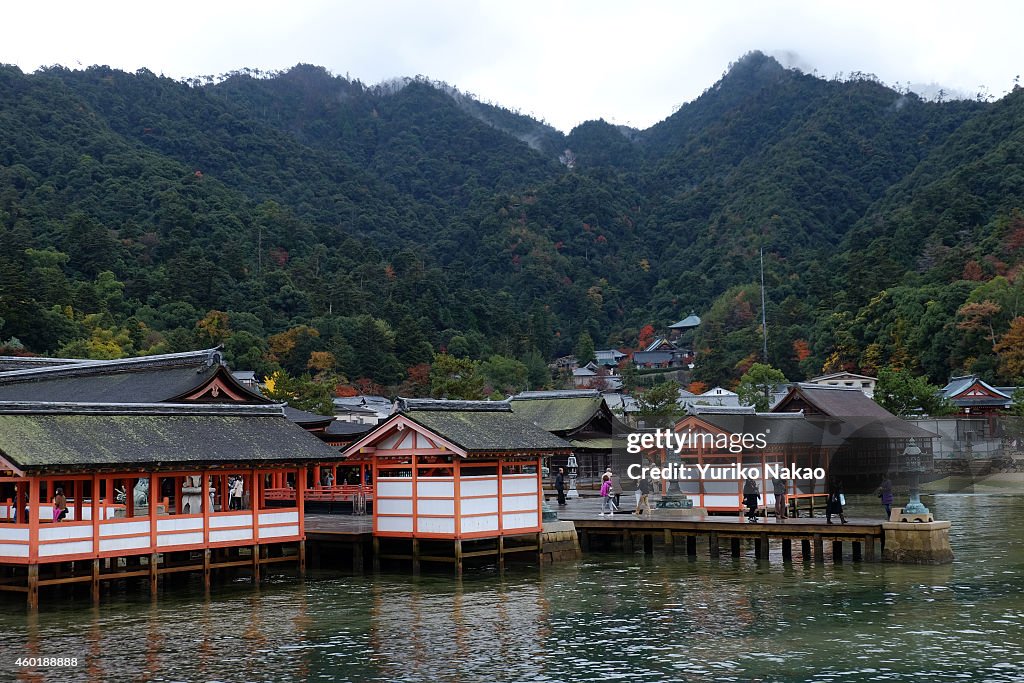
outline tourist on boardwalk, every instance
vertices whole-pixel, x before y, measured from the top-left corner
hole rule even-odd
[[[63,492],[62,488],[56,488],[53,500],[53,522],[61,522],[68,514],[66,498]]]
[[[244,483],[243,478],[239,476],[234,479],[230,488],[229,505],[229,509],[234,510],[242,510],[242,501],[244,493]]]
[[[611,491],[612,487],[610,476],[605,476],[603,480],[600,491],[601,501],[601,511],[599,516],[613,515],[613,503]]]
[[[760,492],[757,482],[751,478],[747,478],[744,484],[743,491],[743,498],[744,504],[747,508],[746,518],[749,523],[757,523],[757,510],[759,503]]]
[[[780,478],[777,477],[772,479],[773,489],[775,514],[777,523],[782,523],[788,518],[787,505],[787,489],[786,482]]]
[[[652,515],[652,511],[649,498],[651,491],[651,483],[645,478],[640,478],[638,482],[638,486],[637,490],[638,494],[637,504],[634,513],[636,515],[642,515],[645,509],[649,517]]]
[[[560,467],[555,479],[555,488],[557,495],[558,506],[566,506],[564,473],[564,468]]]
[[[839,516],[843,524],[848,523],[843,510],[843,504],[844,496],[842,492],[842,482],[830,477],[828,487],[828,494],[826,506],[826,518],[827,524],[833,524],[831,518],[834,514]]]
[[[611,476],[612,490],[612,494],[614,498],[614,504],[617,510],[620,506],[621,496],[624,492],[622,487],[620,478],[618,474],[612,472]]]
[[[887,521],[891,516],[891,510],[894,499],[894,494],[892,482],[887,475],[879,486],[876,492],[885,510]]]

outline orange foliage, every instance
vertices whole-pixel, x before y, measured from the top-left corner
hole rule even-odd
[[[701,381],[692,381],[687,387],[687,391],[693,394],[698,395],[702,394],[707,391],[708,387],[706,383]]]
[[[312,351],[306,367],[312,370],[323,371],[332,369],[336,366],[336,361],[334,357],[330,352],[322,351]]]
[[[638,350],[643,350],[653,342],[654,338],[654,327],[650,324],[646,324],[641,329],[638,336]]]
[[[354,388],[348,385],[342,384],[338,384],[335,388],[334,392],[336,397],[341,398],[358,396],[359,392]]]
[[[962,276],[963,280],[980,281],[984,279],[984,275],[979,264],[974,259],[965,264]]]
[[[811,354],[811,350],[807,341],[802,339],[796,339],[793,343],[795,358],[798,362],[807,359]]]

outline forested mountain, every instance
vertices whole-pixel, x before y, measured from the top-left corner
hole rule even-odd
[[[564,135],[542,122],[475,99],[445,84],[414,78],[373,87],[304,64],[277,75],[242,71],[222,78],[179,82],[143,71],[45,69],[31,74],[0,66],[0,340],[34,353],[111,357],[224,343],[232,364],[391,387],[407,393],[421,391],[425,369],[437,351],[489,362],[491,389],[506,390],[544,383],[543,361],[571,352],[585,331],[599,346],[635,347],[643,325],[661,328],[695,310],[706,319],[696,336],[699,380],[729,384],[760,356],[758,251],[764,248],[770,361],[793,379],[839,367],[870,372],[889,364],[942,381],[951,373],[973,369],[1008,382],[1024,371],[1024,279],[1019,273],[1024,249],[1024,93],[1017,89],[999,101],[928,102],[865,77],[825,80],[784,68],[770,58],[752,52],[702,95],[647,131],[637,131],[595,120]]]

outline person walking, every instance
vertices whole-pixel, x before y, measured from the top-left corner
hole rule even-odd
[[[787,489],[786,482],[777,477],[772,479],[774,500],[775,515],[777,523],[784,523],[788,516],[787,509]]]
[[[841,482],[835,479],[829,479],[828,496],[826,506],[826,520],[829,525],[833,524],[831,518],[834,514],[839,516],[843,525],[848,523],[843,510],[843,506],[844,496],[842,492],[842,486]]]
[[[652,516],[652,511],[649,498],[651,491],[651,484],[645,477],[638,480],[638,499],[634,515],[642,516],[645,509],[648,516]]]
[[[555,479],[555,488],[557,496],[558,506],[566,506],[564,472],[564,468],[560,467]]]
[[[886,520],[890,520],[891,514],[892,504],[894,500],[894,495],[893,486],[889,476],[886,476],[877,489],[876,494],[879,498],[885,510]]]
[[[757,523],[757,510],[759,503],[760,492],[757,482],[751,478],[747,478],[743,487],[743,498],[744,504],[747,508],[746,516],[748,523]]]
[[[613,516],[613,503],[611,491],[612,487],[611,478],[607,476],[603,478],[603,481],[600,489],[601,503],[601,511],[598,516]]]
[[[52,522],[61,522],[66,517],[68,513],[66,497],[63,492],[62,488],[56,488],[54,497],[53,498],[53,513]]]

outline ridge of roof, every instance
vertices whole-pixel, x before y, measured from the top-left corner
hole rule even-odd
[[[162,368],[186,367],[197,366],[201,370],[222,362],[221,346],[209,349],[171,354],[163,354],[111,360],[99,360],[77,359],[68,364],[54,364],[40,367],[0,372],[0,383],[14,383],[39,379],[47,379],[141,371]]]
[[[412,411],[451,412],[512,412],[512,406],[506,401],[481,401],[434,399],[419,399],[399,397],[396,401],[397,411],[404,413]]]
[[[219,404],[197,403],[180,404],[168,403],[107,403],[20,401],[0,401],[0,415],[28,414],[79,415],[193,415],[244,416],[284,416],[284,404],[241,404],[233,403]]]
[[[602,398],[601,392],[595,389],[582,389],[580,390],[554,390],[524,391],[511,397],[511,401],[526,400],[538,400],[572,398]]]

